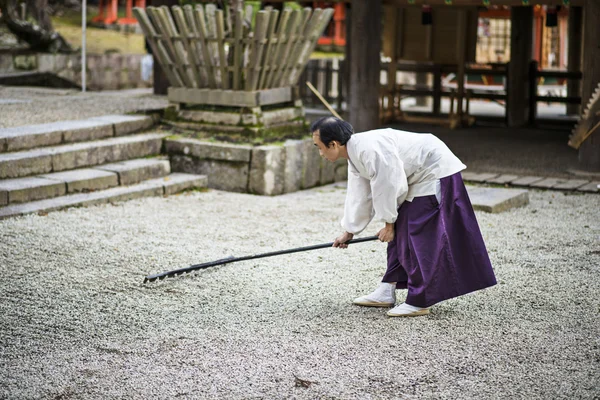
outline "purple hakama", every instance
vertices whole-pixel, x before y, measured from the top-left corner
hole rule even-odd
[[[441,179],[441,199],[439,205],[435,195],[415,197],[412,202],[404,201],[398,209],[398,217],[395,223],[395,239],[388,244],[388,266],[382,282],[397,282],[397,289],[408,289],[406,304],[418,307],[428,307],[441,301],[495,285],[496,280],[474,212],[460,173],[457,173]]]

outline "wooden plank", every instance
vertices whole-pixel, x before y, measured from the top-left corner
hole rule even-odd
[[[203,60],[206,66],[206,72],[208,80],[208,84],[211,89],[217,88],[217,84],[215,78],[215,69],[214,69],[211,55],[208,41],[206,40],[208,34],[205,20],[204,9],[201,5],[197,5],[194,11],[194,20],[198,35],[198,39],[196,43],[201,49],[203,56]]]
[[[295,72],[290,78],[289,82],[293,85],[296,85],[300,73],[304,68],[316,46],[318,40],[321,36],[332,16],[334,12],[334,8],[329,8],[322,11],[318,17],[312,25],[306,27],[304,35],[304,41],[302,50],[300,52],[300,57],[294,66]]]
[[[263,74],[259,83],[259,89],[270,88],[273,80],[273,75],[283,47],[283,43],[285,36],[286,29],[293,14],[291,9],[284,9],[277,27],[276,39],[271,39],[271,42],[275,41],[275,45],[270,53],[265,60],[265,64],[263,68]]]
[[[203,81],[198,68],[200,61],[194,45],[192,41],[192,31],[188,26],[181,7],[177,6],[172,6],[172,13],[178,27],[180,36],[182,39],[181,43],[185,49],[188,64],[195,81],[195,87],[203,87]]]
[[[277,86],[281,87],[290,85],[289,78],[293,68],[297,65],[298,61],[302,54],[301,50],[304,43],[305,34],[308,27],[314,26],[322,13],[322,9],[315,9],[314,12],[309,8],[303,8],[301,19],[288,43],[288,49],[285,53],[286,57],[284,58],[285,62],[281,67],[278,77],[276,78]]]
[[[283,36],[278,44],[278,54],[276,55],[275,62],[277,63],[269,73],[269,80],[266,86],[270,88],[278,86],[279,77],[283,66],[285,65],[285,57],[289,56],[289,52],[292,42],[292,38],[297,27],[301,21],[302,12],[299,10],[293,10],[287,25],[283,27],[285,31],[284,30]]]
[[[242,70],[241,72],[242,64],[242,53],[243,45],[242,41],[243,27],[243,21],[242,10],[239,9],[235,11],[235,29],[234,36],[235,40],[233,46],[234,55],[233,66],[233,90],[240,90],[241,86]]]
[[[264,56],[260,62],[260,69],[259,71],[260,75],[259,80],[257,84],[258,89],[264,88],[264,83],[273,58],[273,53],[275,48],[274,43],[276,42],[275,31],[277,24],[279,14],[279,10],[271,10],[270,13],[269,24],[266,35],[267,43],[266,49],[264,52]],[[289,17],[289,12],[287,13],[288,17]]]
[[[253,43],[250,48],[249,65],[248,72],[245,83],[245,90],[256,90],[258,84],[258,80],[260,72],[260,62],[261,64],[263,50],[265,46],[265,38],[270,19],[272,14],[265,11],[259,11],[256,17],[256,23],[254,32]]]
[[[183,7],[185,21],[189,30],[189,44],[192,49],[193,56],[196,64],[195,67],[197,70],[200,77],[201,87],[209,87],[206,63],[204,59],[204,56],[200,42],[198,28],[194,16],[193,7],[188,4]]]
[[[185,72],[183,65],[179,62],[178,57],[172,42],[165,23],[162,18],[160,9],[153,7],[147,7],[146,10],[148,15],[152,21],[159,36],[159,42],[163,47],[166,53],[173,64],[174,70],[182,82],[184,87],[185,86],[189,87],[191,84]]]
[[[158,35],[144,9],[136,7],[133,10],[134,15],[138,21],[143,32],[152,50],[153,54],[162,67],[168,80],[170,85],[176,87],[183,86],[183,83],[177,74],[173,71],[173,65],[165,50],[155,38]]]
[[[290,87],[260,90],[261,91],[235,91],[231,90],[186,88],[178,88],[170,87],[168,94],[168,98],[171,103],[196,104],[242,107],[256,107],[264,105],[278,104],[284,102],[288,102],[292,100],[292,91]]]
[[[216,25],[215,23],[216,31],[217,42],[219,57],[219,67],[221,74],[221,87],[224,89],[229,89],[230,87],[229,73],[227,69],[227,60],[225,55],[224,42],[224,29],[223,10],[216,10],[215,17]]]
[[[196,87],[194,76],[190,69],[190,64],[188,61],[186,52],[181,42],[179,33],[172,18],[170,10],[168,6],[162,6],[157,9],[158,15],[162,23],[166,33],[173,48],[175,57],[174,60],[183,75],[182,77],[187,87]]]

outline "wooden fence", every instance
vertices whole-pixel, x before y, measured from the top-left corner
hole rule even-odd
[[[134,14],[140,25],[156,59],[164,70],[170,85],[175,88],[214,89],[240,91],[250,91],[295,86],[318,40],[333,14],[333,8],[318,9],[305,8],[301,10],[286,9],[281,12],[272,9],[258,11],[252,28],[252,7],[235,11],[234,15],[228,16],[213,4],[186,6],[134,8]]]

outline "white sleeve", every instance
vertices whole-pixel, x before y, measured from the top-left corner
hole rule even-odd
[[[342,227],[349,233],[358,234],[363,231],[370,222],[373,216],[371,189],[368,179],[361,177],[356,169],[349,164],[348,173],[347,195],[346,196],[344,211],[344,216],[341,222]]]
[[[408,184],[403,162],[395,152],[387,152],[384,154],[380,152],[372,152],[368,156],[364,163],[370,178],[370,183],[374,214],[373,220],[378,222],[393,223],[396,221],[398,214],[397,210],[400,204],[404,202],[408,193]]]

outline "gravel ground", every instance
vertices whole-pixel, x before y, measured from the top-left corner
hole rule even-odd
[[[38,87],[16,87],[0,86],[0,128],[46,123],[69,120],[82,119],[111,114],[119,114],[167,107],[168,103],[166,96],[158,96],[152,95],[152,89],[138,89],[123,91],[85,92],[69,89],[54,89]]]
[[[600,277],[600,220],[598,196],[532,191],[530,206],[500,214],[477,214],[499,282],[495,287],[435,305],[430,316],[407,319],[389,319],[383,309],[353,307],[351,300],[376,286],[385,269],[385,244],[373,242],[358,244],[346,250],[328,249],[237,263],[146,285],[142,284],[144,275],[233,255],[237,256],[332,241],[338,232],[345,191],[331,186],[272,198],[215,191],[186,193],[165,198],[152,198],[0,221],[0,398],[334,398],[355,399],[406,398],[521,398],[532,399],[600,397]],[[371,225],[363,235],[373,235],[379,227]]]

